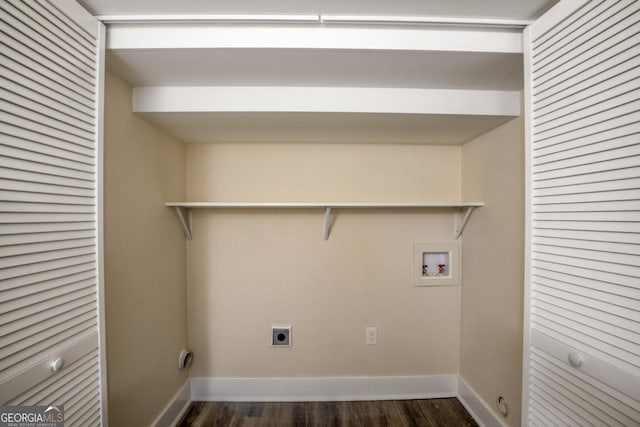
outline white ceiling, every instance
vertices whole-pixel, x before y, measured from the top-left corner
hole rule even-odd
[[[208,112],[206,113],[138,113],[145,119],[180,136],[182,140],[196,143],[219,142],[298,142],[418,144],[459,144],[488,131],[511,119],[503,116],[467,116],[445,115],[336,113],[306,113],[276,112],[247,113]]]
[[[368,15],[396,15],[446,17],[516,19],[532,20],[536,18],[558,0],[321,0],[164,0],[79,0],[87,9],[95,15],[166,14],[345,14]]]
[[[497,53],[365,51],[328,50],[220,49],[213,55],[205,55],[202,50],[188,49],[160,50],[125,50],[108,52],[108,67],[134,86],[303,86],[432,88],[511,90],[520,90],[523,86],[522,56],[518,54]]]
[[[522,54],[509,52],[419,51],[401,50],[228,48],[222,49],[112,49],[107,52],[107,67],[134,86],[227,86],[411,88],[432,88],[511,91],[520,91],[523,86]],[[314,113],[285,111],[272,113],[247,111],[243,112],[144,112],[140,115],[187,142],[282,141],[325,142],[421,143],[460,144],[497,126],[512,118],[504,116],[481,116],[402,114]],[[532,20],[558,1],[554,0],[328,0],[324,1],[280,0],[221,0],[79,0],[87,9],[99,16],[127,15],[252,14],[332,14],[445,17],[489,19]]]

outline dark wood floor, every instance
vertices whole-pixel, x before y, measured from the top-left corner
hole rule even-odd
[[[364,427],[389,426],[441,427],[448,426],[479,426],[455,397],[445,399],[343,402],[193,402],[177,425],[179,427],[196,426],[275,426],[279,427],[294,426],[360,426]]]

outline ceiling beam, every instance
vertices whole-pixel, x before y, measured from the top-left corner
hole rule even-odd
[[[356,113],[419,114],[503,116],[518,116],[520,112],[520,96],[518,91],[452,90],[437,89],[313,87],[138,87],[133,90],[132,111],[142,113],[177,112],[301,112]]]
[[[513,53],[523,53],[522,30],[488,27],[464,27],[447,25],[403,26],[368,26],[361,24],[353,24],[347,27],[317,24],[280,24],[276,25],[203,23],[196,23],[114,24],[108,27],[107,48],[115,50],[140,49],[308,49],[425,51]]]
[[[120,14],[118,15],[101,15],[94,17],[105,24],[127,24],[153,23],[157,24],[176,23],[230,23],[243,24],[252,23],[256,24],[293,23],[353,24],[396,25],[431,25],[436,24],[440,25],[485,27],[514,28],[522,29],[532,24],[535,20],[511,19],[450,17],[438,16],[403,15],[355,15],[333,14],[169,14],[136,14],[130,15]]]

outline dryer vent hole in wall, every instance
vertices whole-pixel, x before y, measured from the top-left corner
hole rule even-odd
[[[186,350],[182,350],[180,354],[179,353],[178,368],[180,370],[190,367],[192,363],[193,359],[193,355],[191,351]]]
[[[509,410],[506,401],[503,396],[497,396],[496,400],[496,404],[497,408],[501,415],[506,418],[508,416]]]
[[[272,325],[271,330],[271,347],[291,347],[291,325],[280,326],[276,326]]]

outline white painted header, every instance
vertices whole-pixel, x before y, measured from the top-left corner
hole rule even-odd
[[[518,116],[520,112],[520,96],[518,91],[495,91],[394,88],[278,87],[139,87],[133,89],[133,112],[325,112],[358,113],[421,114],[507,116]]]
[[[410,26],[394,26],[382,27],[352,26],[348,28],[335,26],[281,24],[277,25],[231,24],[224,25],[198,22],[200,23],[130,24],[109,25],[107,49],[242,49],[321,49],[366,50],[437,51],[523,53],[522,33],[501,28],[468,28],[440,26],[436,25],[418,28]]]

